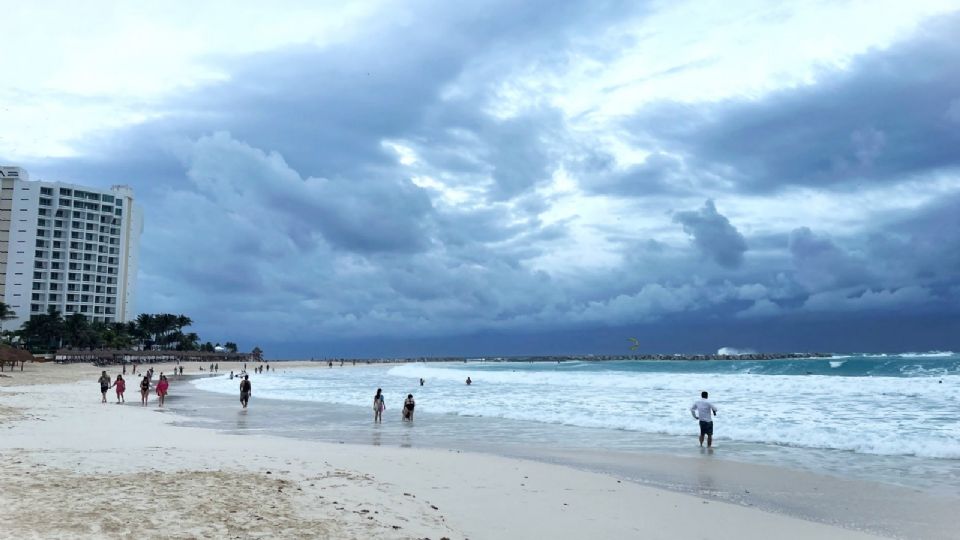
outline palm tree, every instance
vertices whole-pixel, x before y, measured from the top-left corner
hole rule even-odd
[[[34,315],[24,323],[18,333],[31,348],[46,351],[54,350],[62,344],[64,329],[64,321],[59,311],[51,305],[45,314]]]
[[[0,332],[2,332],[2,322],[10,320],[17,318],[16,314],[5,302],[0,302]]]
[[[152,349],[152,345],[156,343],[156,316],[144,313],[138,316],[136,322],[138,330],[138,334],[144,338],[142,342],[145,348]]]
[[[177,316],[177,320],[176,325],[178,330],[182,331],[183,327],[187,327],[192,325],[192,319],[182,314]]]
[[[83,347],[87,345],[90,340],[90,325],[86,316],[80,313],[73,313],[63,322],[63,339],[66,344],[73,347]]]

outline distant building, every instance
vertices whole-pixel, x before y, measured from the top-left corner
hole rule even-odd
[[[132,188],[122,185],[104,189],[57,182],[31,181],[25,169],[0,165],[0,298],[17,314],[17,319],[5,322],[3,329],[16,329],[32,315],[45,313],[50,306],[56,307],[66,317],[79,312],[95,322],[123,322],[136,318],[133,313],[140,238],[143,226],[142,210],[134,203]]]

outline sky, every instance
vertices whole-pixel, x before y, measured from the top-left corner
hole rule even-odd
[[[960,11],[954,1],[629,1],[323,2],[313,1],[238,2],[0,1],[5,24],[0,55],[0,163],[25,167],[33,178],[98,186],[129,184],[144,212],[136,311],[186,313],[203,339],[262,347],[269,358],[627,353],[633,336],[645,352],[713,352],[722,347],[768,351],[891,351],[960,350],[960,39]]]

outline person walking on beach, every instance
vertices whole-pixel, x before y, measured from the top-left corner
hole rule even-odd
[[[110,379],[106,372],[107,371],[102,371],[102,375],[98,380],[100,384],[100,388],[102,396],[102,400],[101,403],[106,403],[107,401],[106,394],[111,385]]]
[[[249,380],[249,376],[244,374],[244,378],[240,384],[240,399],[243,409],[247,408],[250,396],[252,392],[252,386]]]
[[[707,400],[708,396],[708,392],[704,391],[701,394],[701,399],[694,403],[690,409],[692,416],[699,421],[700,430],[699,441],[701,447],[703,446],[704,438],[706,435],[708,448],[712,448],[713,425],[712,416],[717,414],[717,409]]]
[[[382,413],[385,407],[384,397],[382,393],[382,389],[378,388],[375,395],[373,403],[374,416],[375,422],[382,423]]]
[[[420,386],[424,386],[425,380],[422,378],[420,378],[419,381],[420,382]]]
[[[125,382],[122,376],[118,374],[116,380],[112,386],[116,387],[117,403],[121,403],[125,401],[124,398]]]
[[[156,387],[156,391],[158,396],[158,407],[163,407],[165,395],[168,393],[169,384],[166,376],[161,373]]]
[[[150,379],[148,375],[144,375],[140,383],[141,401],[142,406],[146,406],[148,402],[149,391],[150,387]]]
[[[402,416],[402,420],[409,421],[413,422],[413,417],[415,406],[415,402],[413,398],[412,394],[409,394],[404,402]]]

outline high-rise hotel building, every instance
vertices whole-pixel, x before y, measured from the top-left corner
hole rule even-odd
[[[142,211],[134,202],[132,189],[127,186],[113,186],[109,190],[57,182],[31,181],[23,168],[0,166],[0,297],[16,315],[16,319],[3,323],[3,329],[16,329],[32,315],[46,313],[50,306],[56,307],[65,318],[77,312],[99,322],[124,322],[137,317],[133,312],[140,237],[143,225]]]

